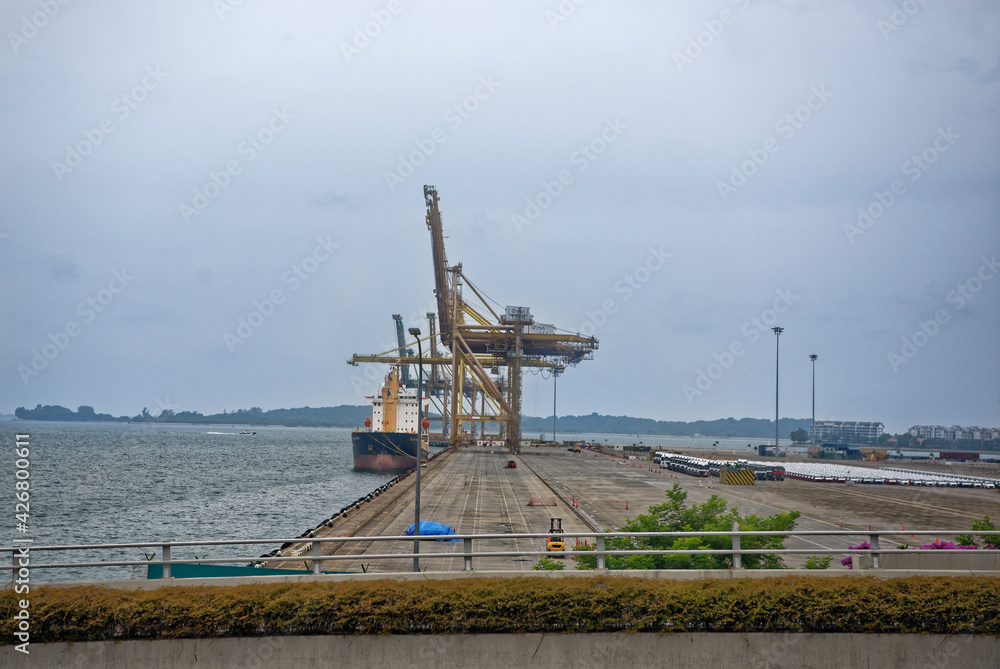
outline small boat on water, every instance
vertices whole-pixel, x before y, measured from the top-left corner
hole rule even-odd
[[[392,367],[378,396],[365,397],[367,402],[372,405],[372,417],[365,419],[365,428],[352,433],[354,469],[360,471],[387,472],[405,471],[416,466],[418,442],[418,402],[416,392],[400,383],[398,367]],[[419,440],[425,457],[428,449],[426,441]],[[423,402],[426,409],[428,400],[424,398]]]
[[[247,430],[243,430],[238,434],[243,435],[254,435],[257,433],[254,431]]]

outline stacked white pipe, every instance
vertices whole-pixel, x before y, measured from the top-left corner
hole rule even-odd
[[[864,467],[835,463],[781,462],[786,477],[815,482],[887,485],[910,485],[915,486],[989,489],[1000,488],[1000,479],[987,477],[903,469],[888,467]],[[776,462],[741,459],[737,460],[716,460],[669,452],[656,452],[656,458],[662,468],[667,463],[686,465],[693,471],[733,465],[750,467],[773,466]],[[681,467],[682,472],[689,473]]]

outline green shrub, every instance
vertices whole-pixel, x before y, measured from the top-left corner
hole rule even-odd
[[[799,515],[798,511],[775,514],[771,516],[740,515],[737,508],[726,510],[727,502],[714,493],[706,502],[688,507],[686,503],[687,492],[682,490],[679,483],[674,483],[672,489],[666,491],[667,502],[649,507],[648,512],[629,521],[620,529],[625,532],[729,531],[735,529],[746,531],[779,531],[792,530]],[[732,567],[732,557],[722,554],[700,555],[648,555],[606,556],[607,569],[728,569]],[[726,550],[732,547],[731,538],[723,536],[704,537],[693,536],[689,537],[620,537],[606,540],[607,550],[710,550]],[[786,567],[779,554],[744,554],[742,558],[742,567],[749,569],[778,569]],[[741,549],[784,549],[784,536],[742,536]],[[578,561],[596,565],[596,558],[581,556]]]
[[[956,537],[954,544],[961,546],[976,546],[980,548],[991,548],[1000,545],[1000,535],[983,535],[976,537],[969,535],[960,535]],[[975,531],[994,531],[998,529],[992,521],[990,515],[983,518],[972,522],[972,529]]]
[[[828,555],[823,557],[811,556],[806,559],[804,566],[807,569],[827,569],[832,561],[833,556]]]
[[[580,555],[574,555],[573,558],[577,565],[577,570],[596,570],[597,560],[596,556]],[[584,551],[595,551],[597,546],[586,542],[578,542],[573,548],[573,552]]]
[[[705,579],[690,582],[620,576],[547,578],[478,578],[453,580],[280,583],[234,586],[166,587],[148,591],[95,587],[31,587],[32,638],[54,643],[102,640],[246,637],[278,635],[441,634],[585,632],[705,632],[982,634],[1000,636],[1000,579],[993,577],[914,577],[902,578],[794,576],[773,578]],[[9,590],[0,593],[0,643],[11,644],[15,638],[17,600],[24,597]]]
[[[564,570],[564,565],[559,561],[549,557],[543,557],[531,568],[534,570]]]

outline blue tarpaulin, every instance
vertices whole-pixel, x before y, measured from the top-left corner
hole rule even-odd
[[[451,535],[457,534],[453,528],[445,524],[432,521],[425,521],[421,520],[420,525],[420,536]],[[406,536],[412,536],[415,534],[414,529],[414,524],[411,524],[405,532]],[[459,539],[440,539],[437,541],[459,541]]]

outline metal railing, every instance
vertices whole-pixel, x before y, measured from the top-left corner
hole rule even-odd
[[[322,573],[322,563],[357,560],[411,559],[417,556],[425,560],[463,558],[463,571],[473,571],[473,559],[500,557],[553,557],[555,553],[545,550],[473,550],[473,542],[519,539],[545,539],[550,533],[526,534],[495,534],[402,536],[330,537],[275,539],[189,541],[166,542],[156,541],[108,544],[60,545],[35,545],[28,543],[12,546],[0,546],[0,553],[11,552],[11,562],[0,561],[0,569],[12,570],[12,583],[26,570],[49,569],[68,569],[162,565],[164,578],[172,578],[171,566],[246,563],[256,564],[288,562],[306,563],[314,574]],[[729,555],[730,569],[743,569],[743,557],[749,555],[871,555],[873,569],[881,569],[881,557],[888,554],[970,554],[969,549],[889,549],[881,547],[882,539],[889,537],[953,537],[961,535],[1000,536],[1000,531],[932,530],[909,531],[870,530],[734,531],[707,532],[566,532],[565,537],[595,539],[594,549],[579,551],[566,550],[563,555],[595,556],[598,569],[606,569],[606,558],[636,555]],[[385,542],[406,542],[411,544],[415,539],[425,542],[462,542],[461,551],[342,554],[322,554],[323,544],[339,544]],[[606,540],[617,538],[679,538],[692,537],[730,537],[732,547],[721,549],[607,549]],[[258,556],[172,559],[172,550],[179,547],[258,545],[298,545],[297,555]],[[808,536],[867,538],[869,549],[835,548],[772,548],[750,549],[742,548],[743,538],[778,537],[788,539]],[[90,562],[37,562],[38,553],[129,549],[148,548],[161,550],[161,559],[113,560]]]

